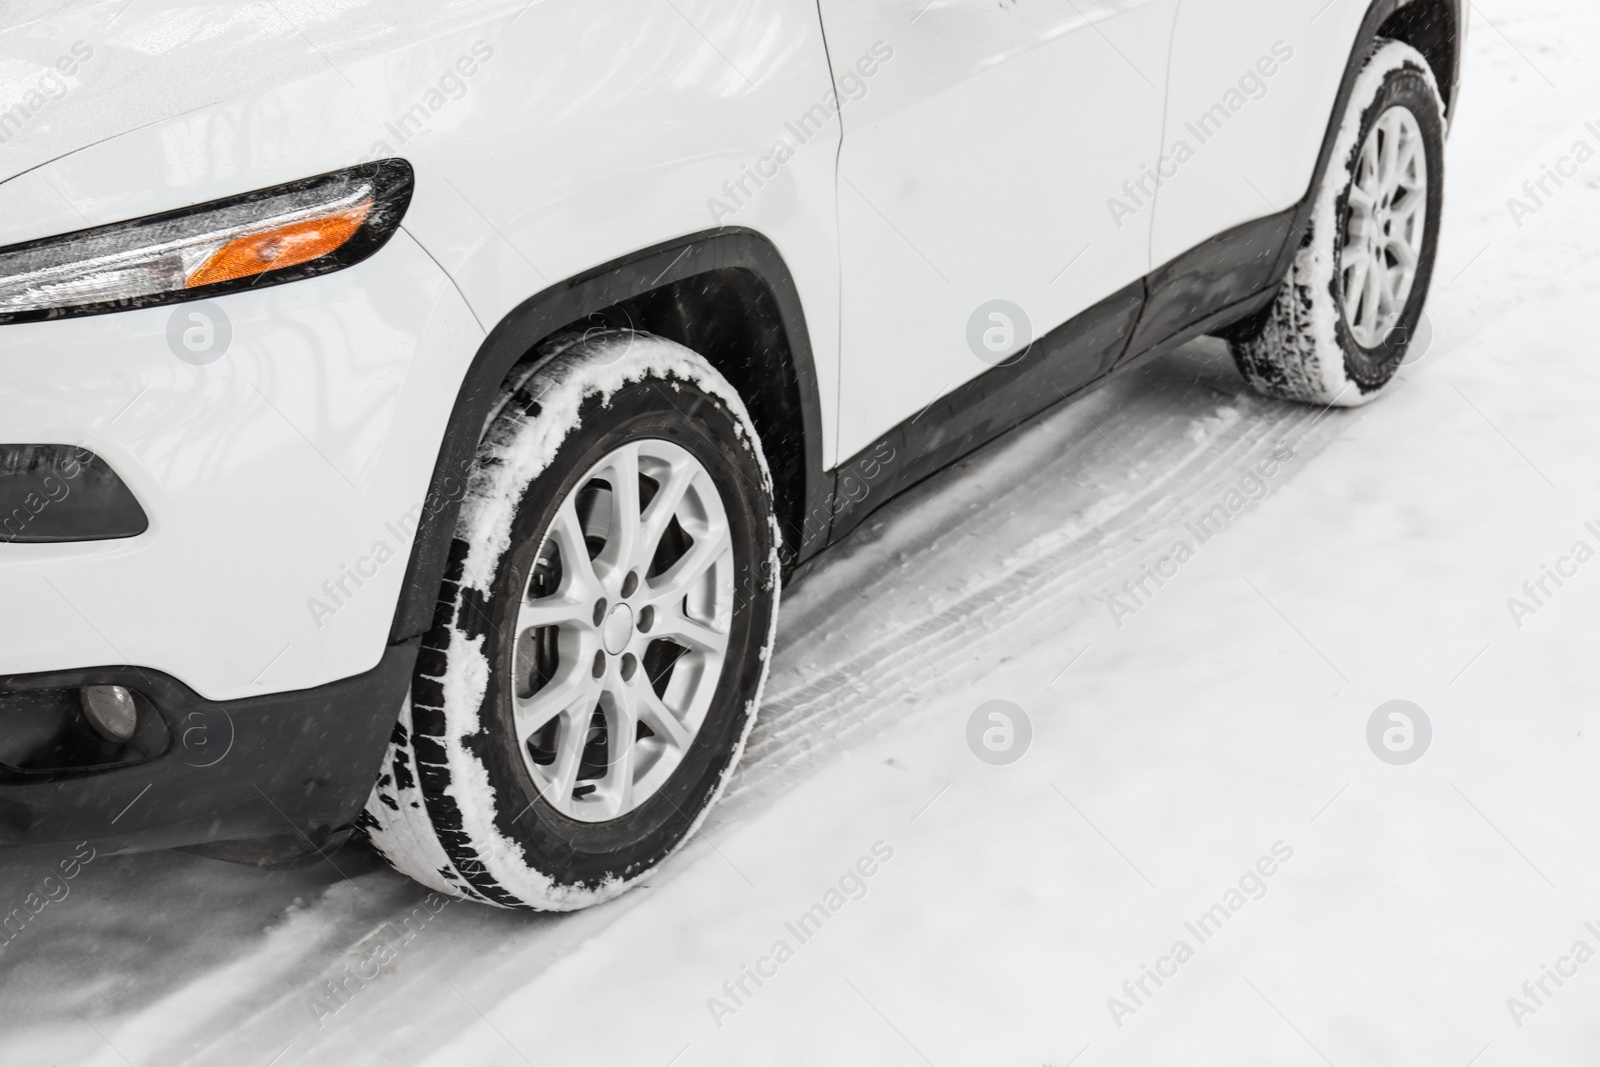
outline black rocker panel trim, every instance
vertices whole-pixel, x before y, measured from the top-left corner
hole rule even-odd
[[[1104,376],[1125,352],[1145,299],[1145,284],[1142,279],[1109,296],[1033,343],[1023,354],[957,387],[840,466],[830,542],[839,540],[888,499]]]
[[[742,270],[758,277],[775,302],[782,326],[781,342],[787,349],[797,388],[802,426],[803,483],[800,494],[804,514],[826,514],[832,497],[833,473],[823,469],[821,459],[821,420],[817,381],[805,318],[796,285],[778,250],[761,234],[742,228],[727,228],[681,237],[587,271],[530,297],[503,318],[484,341],[467,372],[444,435],[392,627],[391,642],[425,634],[431,622],[459,509],[482,429],[500,385],[512,368],[543,339],[596,313],[621,306],[674,283],[706,275]],[[796,538],[789,550],[797,563],[827,543],[827,524],[808,523],[786,534]]]
[[[1210,239],[1171,260],[1148,276],[1149,297],[1127,354],[1137,356],[1181,333],[1217,312],[1281,283],[1284,274],[1278,272],[1282,251],[1291,234],[1293,209],[1242,224]]]
[[[1034,344],[1024,358],[989,371],[953,390],[929,409],[895,427],[839,467],[832,541],[837,541],[895,495],[1029,419],[1114,374],[1254,314],[1271,302],[1283,277],[1274,272],[1288,230],[1287,212],[1240,225],[1207,241],[1071,319]]]
[[[234,857],[261,860],[303,854],[341,838],[353,825],[372,788],[388,738],[411,680],[418,641],[388,646],[377,666],[363,674],[310,689],[227,701],[209,701],[168,675],[147,668],[113,666],[0,677],[0,695],[103,685],[127,686],[160,714],[172,740],[166,751],[155,758],[87,773],[34,774],[0,773],[0,848],[10,855],[45,852],[86,839],[107,853],[234,842]]]
[[[1359,62],[1381,25],[1409,7],[1419,10],[1427,0],[1376,0],[1362,20],[1306,194],[1294,208],[1244,224],[1203,243],[1052,331],[1015,364],[989,371],[936,402],[934,409],[902,424],[832,471],[822,471],[816,377],[804,317],[792,278],[775,248],[754,230],[727,229],[683,237],[592,270],[528,299],[501,322],[484,342],[467,376],[439,456],[393,628],[393,641],[426,631],[479,431],[502,378],[539,340],[587,315],[643,296],[674,281],[727,268],[746,268],[760,276],[779,304],[800,395],[804,437],[803,517],[790,557],[798,563],[844,535],[885,500],[1111,371],[1113,365],[1136,362],[1205,332],[1219,331],[1267,306],[1304,237]],[[1461,1],[1446,0],[1456,11],[1454,23],[1433,48],[1451,47],[1450,70],[1439,77],[1453,108],[1459,78]],[[1097,361],[1107,342],[1115,351],[1103,367]],[[1135,292],[1138,298],[1130,320],[1122,320]]]
[[[1017,365],[988,371],[945,396],[931,410],[900,424],[838,467],[831,542],[839,540],[888,499],[1033,416],[1108,376],[1171,350],[1200,334],[1220,332],[1263,311],[1271,302],[1307,232],[1316,192],[1327,170],[1339,124],[1350,97],[1361,60],[1382,25],[1402,12],[1393,26],[1418,19],[1404,9],[1421,10],[1427,0],[1375,0],[1358,30],[1307,191],[1295,207],[1238,225],[1179,255],[1135,284],[1055,328]],[[1456,10],[1452,26],[1427,42],[1435,55],[1449,46],[1448,69],[1435,71],[1452,105],[1459,80],[1461,1],[1445,0]],[[1122,343],[1110,365],[1098,366],[1095,356],[1134,292],[1143,296],[1132,308],[1138,323],[1123,321]]]

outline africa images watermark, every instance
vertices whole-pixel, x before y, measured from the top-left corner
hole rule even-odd
[[[1280,839],[1271,846],[1270,855],[1263,855],[1238,878],[1236,885],[1227,889],[1219,902],[1212,905],[1194,921],[1183,924],[1198,945],[1204,945],[1220,933],[1224,925],[1250,901],[1258,901],[1267,895],[1269,879],[1294,856],[1294,848]],[[1117,1029],[1123,1028],[1124,1018],[1135,1014],[1149,1003],[1165,983],[1178,975],[1180,967],[1196,956],[1195,948],[1184,938],[1180,938],[1171,945],[1168,953],[1156,959],[1154,967],[1142,963],[1139,976],[1123,982],[1122,997],[1112,996],[1107,999],[1107,1008]]]
[[[20,99],[8,104],[0,104],[0,145],[5,144],[20,133],[37,115],[65,97],[71,90],[73,84],[65,80],[77,75],[83,65],[88,63],[95,55],[93,47],[83,40],[73,42],[68,52],[58,57],[53,66],[31,82],[20,82],[10,87],[20,92]]]
[[[875,483],[891,472],[898,454],[891,442],[883,441],[875,445],[871,454],[857,457],[836,469],[835,491],[832,499],[815,506],[796,523],[792,518],[786,523],[789,533],[782,541],[778,566],[768,558],[744,576],[736,590],[739,604],[750,598],[764,596],[782,566],[792,561],[798,546],[814,536],[827,537],[836,516],[847,509],[861,505],[870,496]]]
[[[1536,614],[1549,603],[1567,582],[1578,575],[1580,567],[1596,557],[1596,549],[1581,537],[1573,543],[1568,553],[1556,558],[1553,566],[1542,563],[1539,575],[1524,582],[1521,589],[1522,597],[1513,596],[1507,599],[1507,608],[1513,622],[1518,629],[1523,628],[1523,618]],[[1600,544],[1600,526],[1593,521],[1585,523],[1584,530]]]
[[[1516,227],[1521,230],[1526,218],[1536,214],[1544,207],[1564,188],[1568,181],[1578,178],[1581,168],[1596,157],[1598,151],[1587,139],[1578,138],[1568,152],[1551,163],[1542,163],[1539,177],[1523,181],[1521,189],[1527,200],[1514,196],[1507,198],[1508,212]],[[1600,143],[1600,125],[1591,120],[1585,123],[1584,129]],[[1596,182],[1591,178],[1588,182],[1592,187]]]
[[[969,749],[980,761],[995,766],[1007,766],[1020,760],[1030,747],[1033,734],[1031,719],[1023,708],[1008,700],[991,700],[982,704],[971,713],[966,724],[966,738]]]
[[[422,518],[423,505],[416,505],[396,519],[385,522],[384,529],[388,536],[376,540],[366,554],[359,557],[352,563],[341,564],[339,575],[322,583],[321,595],[307,598],[306,605],[315,626],[320,630],[325,624],[325,620],[335,615],[352,601],[366,583],[376,577],[382,567],[402,552],[411,543]]]
[[[858,101],[867,95],[868,83],[894,56],[894,47],[879,39],[854,64],[844,67],[836,77],[837,91],[829,89],[821,102],[815,103],[796,119],[785,123],[786,137],[775,141],[768,152],[750,164],[741,164],[739,177],[723,182],[722,191],[726,199],[714,196],[706,201],[714,224],[721,225],[750,202],[755,197],[750,184],[758,191],[779,174],[782,167],[838,117],[842,108],[841,93],[846,101]]]
[[[707,997],[706,1005],[714,1024],[720,1030],[725,1019],[742,1009],[767,981],[777,976],[780,967],[794,958],[797,946],[803,945],[816,936],[826,922],[851,902],[860,900],[867,895],[871,878],[894,856],[894,850],[887,842],[880,840],[872,844],[869,855],[863,855],[837,879],[836,886],[830,886],[818,901],[792,921],[783,924],[787,937],[777,939],[765,954],[756,959],[753,966],[741,964],[739,974],[722,985],[722,997]]]
[[[77,445],[62,445],[8,450],[0,455],[0,474],[14,475],[26,472],[34,473],[44,466],[50,470],[39,477],[36,490],[31,488],[8,514],[0,512],[0,543],[13,542],[24,535],[34,520],[51,506],[62,503],[71,495],[73,487],[84,473],[85,465],[96,458],[93,453]]]
[[[1184,128],[1194,139],[1197,146],[1202,146],[1219,134],[1229,121],[1250,103],[1264,98],[1269,90],[1268,80],[1276,75],[1296,54],[1286,41],[1278,40],[1271,45],[1270,54],[1262,56],[1239,77],[1236,87],[1227,88],[1220,100],[1193,120],[1184,122]],[[1196,151],[1184,137],[1174,141],[1168,153],[1161,156],[1154,169],[1143,163],[1139,177],[1123,182],[1122,190],[1127,198],[1111,197],[1106,201],[1112,220],[1120,231],[1127,219],[1133,217],[1154,201],[1157,189],[1177,176],[1182,166],[1195,157]]]
[[[1106,603],[1117,629],[1123,628],[1125,618],[1135,615],[1149,604],[1167,581],[1176,577],[1181,566],[1195,557],[1199,548],[1215,537],[1241,512],[1250,504],[1265,499],[1270,493],[1268,482],[1285,465],[1295,458],[1295,450],[1287,443],[1279,443],[1269,456],[1258,461],[1253,469],[1240,476],[1236,487],[1229,488],[1222,498],[1194,519],[1185,522],[1184,528],[1194,539],[1179,537],[1167,553],[1151,564],[1144,564],[1139,576],[1122,582],[1122,595],[1113,594]]]
[[[341,967],[315,985],[316,992],[308,995],[307,1004],[320,1029],[326,1025],[326,1021],[347,1007],[366,986],[385,973],[391,972],[399,953],[411,944],[451,902],[451,898],[437,892],[430,892],[427,897],[397,924],[391,920],[354,947]]]
[[[1596,956],[1596,950],[1584,939],[1580,938],[1573,943],[1568,953],[1557,958],[1553,968],[1547,964],[1541,964],[1539,977],[1522,982],[1521,996],[1507,997],[1506,1006],[1517,1029],[1524,1027],[1526,1017],[1537,1014],[1569,980],[1577,976],[1581,967]],[[1584,922],[1585,931],[1600,940],[1600,928],[1593,922]],[[1552,991],[1551,982],[1556,987]]]
[[[376,141],[367,152],[366,161],[386,158],[395,154],[396,148],[406,145],[420,134],[433,117],[449,104],[466,96],[469,89],[469,82],[494,56],[494,49],[482,39],[471,44],[469,51],[456,59],[419,98],[384,125],[385,132],[393,139],[393,144],[386,140]]]
[[[374,541],[366,554],[359,557],[352,563],[341,564],[339,575],[322,583],[320,596],[308,597],[306,603],[312,622],[320,630],[326,621],[348,605],[368,582],[377,576],[383,566],[398,556],[405,554],[421,524],[435,517],[448,506],[463,499],[468,489],[471,459],[462,462],[460,475],[445,473],[436,491],[430,493],[423,503],[414,505],[400,516],[383,524],[386,536]]]
[[[70,893],[70,883],[97,854],[95,848],[86,841],[78,844],[73,854],[57,862],[55,871],[43,877],[37,887],[26,894],[21,904],[0,917],[0,950],[17,938],[28,924],[51,904],[61,904]]]

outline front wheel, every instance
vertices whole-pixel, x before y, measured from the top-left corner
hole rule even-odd
[[[509,383],[477,457],[434,627],[424,640],[412,690],[361,824],[373,844],[398,870],[437,890],[502,906],[564,911],[609,899],[658,865],[691,835],[728,780],[754,717],[771,650],[778,599],[777,539],[770,477],[748,415],[733,388],[698,355],[661,337],[610,331],[558,343]]]
[[[1353,406],[1373,400],[1393,378],[1417,329],[1433,273],[1442,205],[1444,129],[1443,101],[1425,57],[1403,42],[1376,41],[1358,75],[1311,215],[1310,226],[1277,298],[1262,314],[1232,330],[1230,341],[1237,365],[1252,387],[1266,395],[1324,405]]]

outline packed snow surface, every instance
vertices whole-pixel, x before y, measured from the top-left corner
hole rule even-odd
[[[265,873],[177,853],[92,858],[0,950],[0,1063],[115,1065],[913,1065],[1584,1065],[1600,1055],[1600,790],[1595,751],[1600,603],[1600,364],[1593,326],[1600,255],[1600,8],[1583,0],[1484,0],[1473,8],[1427,352],[1378,404],[1330,414],[1249,396],[1219,345],[1204,341],[1049,415],[900,499],[789,586],[764,708],[728,794],[696,841],[630,894],[579,914],[531,915],[442,900],[351,848],[306,871]],[[967,748],[968,718],[989,700],[1010,700],[1030,717],[1032,745],[1019,762],[994,767]],[[1431,747],[1411,765],[1385,763],[1367,746],[1368,719],[1392,699],[1411,700],[1430,717]],[[0,869],[0,908],[22,905],[46,871]],[[1587,145],[1580,172],[1532,199],[1523,188]],[[1221,502],[1229,520],[1203,540],[1191,528]]]

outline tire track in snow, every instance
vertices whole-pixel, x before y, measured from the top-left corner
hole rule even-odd
[[[1060,642],[1064,667],[1085,636],[1112,633],[1101,598],[1159,550],[1160,540],[1280,437],[1304,434],[1292,477],[1348,418],[1334,414],[1313,428],[1314,412],[1247,398],[1211,343],[1203,343],[1151,365],[1017,432],[889,506],[786,591],[780,641],[765,704],[742,769],[708,830],[751,816],[790,786],[941,691],[984,674],[1019,646]],[[383,870],[358,871],[338,857],[360,892],[345,893],[337,876],[258,872],[173,853],[105,859],[63,906],[7,950],[0,986],[13,1020],[0,1040],[0,1062],[123,1062],[42,979],[49,978],[137,1063],[266,1063],[294,1038],[286,1063],[417,1062],[439,1043],[439,1034],[477,1020],[442,981],[473,972],[524,983],[618,919],[638,893],[593,912],[550,919],[451,908],[400,974],[363,994],[338,1025],[318,1033],[304,1003],[307,986],[372,932],[410,910],[424,895]],[[1527,63],[1492,32],[1468,35],[1470,73],[1461,129],[1453,135],[1445,262],[1429,305],[1440,331],[1433,354],[1401,375],[1431,374],[1453,343],[1498,321],[1547,278],[1593,256],[1587,229],[1559,224],[1585,190],[1574,189],[1524,229],[1511,228],[1504,198],[1588,112],[1578,105],[1596,74],[1584,45],[1594,37],[1578,6],[1547,2],[1538,16],[1562,27],[1565,59],[1540,52],[1539,62],[1569,90],[1551,111],[1542,87],[1514,93]],[[1238,422],[1210,426],[1203,444],[1184,437],[1221,405],[1240,411]],[[0,878],[13,904],[37,879],[34,870],[15,868]],[[1507,156],[1505,142],[1512,122],[1537,126]],[[316,899],[298,920],[277,914],[297,895]],[[172,1028],[147,1045],[139,1037],[161,1020]],[[706,849],[680,858],[721,862]]]
[[[1287,440],[1297,456],[1271,484],[1280,488],[1351,416],[1256,397],[1246,391],[1217,342],[1200,342],[1044,417],[884,508],[855,543],[840,545],[801,578],[781,620],[778,648],[759,720],[712,830],[739,818],[937,694],[982,676],[1024,645],[1035,647],[1097,624],[1110,628],[1104,600],[1177,534],[1183,523],[1214,503],[1247,470]],[[914,581],[916,573],[965,575],[958,587],[926,590]]]
[[[777,652],[760,718],[728,794],[707,825],[709,834],[752,815],[822,766],[951,687],[970,683],[1022,648],[1062,641],[1094,625],[1110,630],[1103,598],[1168,543],[1165,539],[1284,439],[1295,442],[1298,457],[1274,487],[1291,477],[1347,418],[1249,395],[1216,342],[1199,342],[1047,414],[892,502],[794,582],[785,597]],[[401,974],[357,995],[348,1018],[319,1031],[307,997],[356,947],[411,911],[425,893],[376,868],[317,891],[300,883],[261,892],[317,895],[311,909],[255,938],[232,943],[226,963],[127,960],[121,971],[146,988],[100,1025],[135,1062],[229,1063],[253,1049],[273,1053],[293,1041],[295,1063],[331,1063],[393,1044],[410,1059],[470,1019],[466,1006],[438,994],[444,979],[493,964],[510,984],[526,982],[622,915],[634,897],[559,920],[452,906],[439,929],[405,958]],[[123,859],[109,890],[135,911],[160,908],[168,887],[196,877],[193,857],[151,854]],[[14,1051],[50,1044],[50,1030],[73,1025],[60,1004],[5,983],[32,1007],[39,1029],[5,1043]],[[120,922],[115,912],[75,917],[115,938]],[[243,893],[249,870],[217,881]],[[105,1063],[122,1061],[102,1046]],[[657,879],[672,878],[676,860]]]

